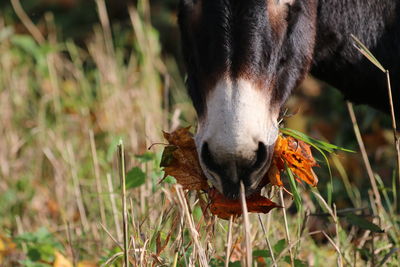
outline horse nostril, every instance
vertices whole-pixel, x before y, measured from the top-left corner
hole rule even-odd
[[[264,170],[268,167],[268,163],[271,157],[269,148],[262,142],[258,142],[258,145],[256,149],[248,150],[244,150],[233,152],[227,152],[220,148],[216,150],[205,141],[201,147],[201,152],[200,154],[202,165],[206,174],[213,184],[218,186],[218,189],[227,197],[235,198],[238,196],[239,188],[239,182],[242,180],[246,188],[247,193],[256,188],[257,183],[264,174]]]
[[[264,143],[263,142],[259,142],[258,144],[258,148],[256,152],[256,160],[253,166],[251,167],[254,169],[258,169],[263,166],[267,158],[267,149]]]
[[[212,170],[218,169],[218,164],[216,163],[214,158],[209,148],[209,146],[207,142],[204,142],[204,143],[201,150],[201,157],[203,162],[206,167]]]
[[[236,176],[243,178],[250,175],[251,173],[260,169],[264,167],[268,158],[268,153],[266,145],[262,142],[259,142],[258,145],[257,150],[254,151],[246,157],[240,155],[230,154],[226,154],[218,155],[213,151],[211,151],[208,143],[204,142],[201,149],[201,158],[204,165],[208,170],[213,172],[223,177],[226,176],[229,171],[232,171],[231,166],[235,168]]]

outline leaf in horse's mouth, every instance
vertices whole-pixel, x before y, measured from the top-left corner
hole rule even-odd
[[[311,150],[309,145],[302,141],[290,136],[286,137],[279,135],[276,143],[273,158],[273,162],[269,171],[268,174],[271,184],[279,186],[283,186],[283,182],[281,180],[281,173],[285,168],[285,163],[293,173],[299,182],[303,181],[312,186],[316,186],[318,182],[318,179],[312,168],[318,165],[312,155]]]
[[[164,169],[165,174],[164,179],[168,176],[173,176],[182,187],[186,190],[202,190],[206,191],[210,188],[208,184],[207,179],[202,170],[199,161],[195,143],[193,138],[189,131],[189,128],[183,128],[171,133],[164,133],[165,139],[169,142],[169,146],[165,148],[162,156],[161,165]]]
[[[228,219],[232,216],[236,217],[242,215],[242,209],[240,201],[226,198],[214,188],[210,186],[201,168],[199,161],[195,143],[192,135],[189,131],[189,127],[179,129],[171,133],[164,133],[165,138],[169,144],[164,150],[162,157],[161,164],[165,172],[164,179],[168,176],[173,176],[180,185],[186,190],[191,190],[202,191],[207,194],[209,202],[208,206],[211,213],[223,219]],[[281,135],[276,142],[274,155],[272,164],[258,191],[247,197],[248,212],[261,213],[267,213],[272,209],[279,206],[270,200],[261,195],[261,188],[269,183],[278,186],[284,186],[280,176],[286,166],[292,171],[298,181],[304,181],[313,186],[317,185],[318,180],[311,167],[317,166],[316,162],[311,153],[310,146],[303,142],[292,137],[285,137]]]

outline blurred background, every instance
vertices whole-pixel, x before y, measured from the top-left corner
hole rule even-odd
[[[86,258],[92,262],[103,262],[118,249],[99,225],[100,223],[119,239],[122,231],[117,225],[120,219],[116,213],[120,205],[113,193],[119,187],[115,159],[116,144],[121,137],[125,143],[129,169],[136,171],[135,179],[144,179],[131,187],[130,192],[137,222],[141,222],[146,230],[138,231],[138,238],[156,240],[150,232],[156,227],[148,223],[157,220],[160,215],[154,207],[168,202],[158,182],[163,175],[158,165],[162,147],[157,146],[149,152],[147,148],[153,143],[163,143],[162,131],[171,131],[181,126],[196,125],[196,117],[184,87],[185,73],[180,52],[179,32],[176,24],[177,0],[111,0],[1,0],[0,8],[0,266],[23,261],[27,265],[36,263],[47,264],[54,261],[54,252],[49,252],[49,246],[61,251],[76,263]],[[310,77],[294,92],[287,105],[289,117],[284,120],[285,126],[340,146],[359,151],[345,101],[338,91]],[[370,207],[370,185],[360,153],[339,153],[330,158],[333,175],[331,180],[326,165],[321,158],[321,167],[317,171],[320,179],[319,190],[329,203],[335,202],[337,209]],[[368,107],[358,106],[355,111],[373,168],[380,180],[379,187],[392,194],[396,155],[394,151],[390,117]],[[317,222],[311,227],[324,228],[327,222]]]

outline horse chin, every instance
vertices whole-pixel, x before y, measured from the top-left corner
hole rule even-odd
[[[264,165],[256,169],[249,170],[249,175],[245,176],[242,176],[238,179],[233,179],[231,178],[237,175],[227,176],[222,176],[212,170],[200,159],[200,165],[204,173],[208,180],[212,185],[215,188],[222,194],[226,197],[230,199],[236,199],[239,197],[240,189],[240,182],[243,182],[245,189],[245,193],[247,197],[258,191],[265,185],[263,181],[268,171],[272,161],[273,148],[267,155],[272,155],[265,161]],[[201,155],[201,152],[198,154]],[[198,157],[201,159],[201,156]]]

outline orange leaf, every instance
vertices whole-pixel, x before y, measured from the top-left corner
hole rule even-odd
[[[65,256],[60,253],[56,251],[55,254],[55,260],[53,264],[53,267],[73,267],[73,265]]]
[[[14,253],[16,249],[16,244],[15,244],[8,238],[0,234],[0,266],[3,266],[3,264],[6,264],[2,261],[8,256]]]
[[[284,186],[280,178],[280,172],[284,170],[286,162],[288,167],[292,170],[296,177],[298,181],[303,181],[313,186],[316,186],[318,182],[318,178],[317,177],[312,169],[312,167],[318,166],[315,160],[312,155],[311,150],[309,145],[302,141],[296,139],[292,137],[287,137],[279,136],[277,141],[275,147],[273,162],[268,174],[270,180],[273,185]]]
[[[267,175],[271,184],[279,186],[283,186],[283,182],[281,180],[281,174],[280,176],[281,171],[274,162],[271,165],[270,169],[268,171]]]
[[[99,265],[92,261],[82,261],[78,263],[77,266],[78,267],[95,267],[99,266]]]
[[[242,208],[240,200],[236,199],[236,200],[227,199],[215,189],[211,189],[209,193],[210,201],[211,201],[210,208],[211,213],[222,219],[228,219],[232,216],[236,217],[242,215]],[[246,200],[248,211],[254,213],[268,213],[272,209],[279,206],[270,200],[262,196],[258,193],[256,193],[247,198]]]

